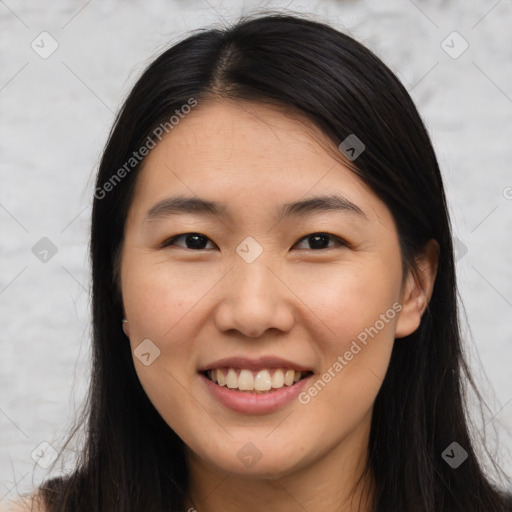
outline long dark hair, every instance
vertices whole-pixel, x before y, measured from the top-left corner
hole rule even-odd
[[[375,476],[375,512],[504,512],[507,508],[505,497],[486,476],[471,439],[465,395],[467,385],[475,387],[462,354],[451,230],[441,175],[428,134],[407,91],[384,63],[360,43],[322,22],[283,13],[260,14],[242,18],[232,26],[198,31],[164,52],[144,71],[120,110],[106,146],[98,172],[92,218],[91,249],[93,289],[93,321],[92,381],[82,420],[86,438],[73,473],[48,480],[39,489],[49,512],[77,512],[106,511],[139,512],[183,509],[188,480],[182,441],[158,414],[141,387],[121,323],[123,313],[118,271],[124,228],[140,164],[130,160],[141,146],[157,142],[159,125],[171,129],[170,117],[184,106],[224,98],[274,103],[306,116],[338,146],[348,135],[355,134],[367,148],[350,166],[388,206],[396,222],[405,267],[414,269],[414,258],[430,238],[440,245],[439,267],[431,301],[418,329],[404,340],[395,342],[389,367],[374,405],[367,470]],[[442,454],[454,441],[468,453],[468,458],[455,470]]]

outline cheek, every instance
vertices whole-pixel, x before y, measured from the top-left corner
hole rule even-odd
[[[123,299],[126,315],[130,323],[131,337],[136,338],[153,337],[162,341],[175,329],[179,330],[186,322],[187,317],[219,278],[210,274],[193,270],[183,271],[183,267],[179,265],[171,265],[167,262],[155,261],[149,258],[142,258],[132,261],[128,258],[124,267],[125,277],[123,284]]]
[[[396,324],[401,306],[398,302],[401,280],[401,269],[398,264],[394,266],[376,260],[364,264],[345,266],[336,272],[329,272],[328,279],[320,274],[310,275],[300,291],[319,320],[324,334],[316,337],[316,346],[323,364],[319,377],[305,393],[301,403],[315,402],[320,411],[337,424],[353,427],[370,409],[380,388],[388,367],[394,340]],[[310,286],[315,280],[318,286]]]
[[[194,436],[198,434],[194,426],[198,424],[208,424],[214,430],[215,425],[210,416],[206,414],[204,409],[196,398],[193,398],[193,394],[184,383],[188,380],[180,373],[180,369],[171,366],[168,355],[163,352],[161,356],[150,366],[144,366],[135,362],[136,370],[139,380],[148,398],[168,426],[184,441],[189,444],[194,442]],[[186,362],[181,360],[182,367]]]
[[[207,280],[181,271],[178,266],[173,267],[140,254],[128,255],[123,263],[123,299],[125,310],[130,326],[130,343],[135,367],[139,380],[149,399],[166,422],[182,437],[186,437],[187,428],[196,418],[201,416],[201,410],[191,398],[186,384],[195,371],[194,356],[197,346],[193,343],[197,337],[197,323],[191,321],[201,298],[209,288]],[[137,358],[137,348],[146,339],[151,340],[159,350],[158,356],[148,365]]]
[[[326,321],[335,334],[317,340],[322,360],[322,368],[310,385],[299,397],[299,402],[305,407],[315,411],[314,415],[325,419],[316,428],[318,437],[335,441],[357,428],[371,410],[376,397],[382,385],[389,363],[394,342],[394,333],[400,305],[393,302],[387,294],[380,295],[378,300],[374,297],[369,301],[369,292],[352,295],[349,301],[340,296],[337,304],[345,307],[332,306],[331,315]]]
[[[297,282],[294,291],[314,314],[319,324],[324,326],[324,342],[330,345],[332,349],[340,350],[361,334],[360,338],[364,341],[364,333],[376,326],[385,338],[393,337],[397,317],[398,301],[400,295],[401,277],[401,270],[398,266],[384,265],[378,260],[341,265],[335,269],[331,268],[308,272],[308,276]]]

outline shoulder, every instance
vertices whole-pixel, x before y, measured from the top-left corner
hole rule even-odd
[[[23,496],[15,500],[8,501],[4,501],[0,502],[0,512],[46,512],[46,509],[41,502],[40,497],[36,494],[28,496]]]

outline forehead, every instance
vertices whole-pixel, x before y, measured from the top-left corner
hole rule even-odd
[[[343,158],[335,144],[313,124],[304,117],[275,106],[243,101],[239,102],[225,100],[200,104],[179,122],[146,157],[138,177],[133,207],[146,209],[169,196],[178,194],[204,197],[226,204],[239,214],[241,209],[255,214],[274,203],[279,205],[315,195],[329,195],[338,192],[365,210],[376,210],[370,202],[379,200],[360,178],[345,166]]]
[[[197,162],[206,161],[213,164],[217,161],[224,163],[228,162],[245,164],[237,168],[237,175],[244,173],[248,174],[256,167],[262,172],[262,163],[266,166],[275,166],[289,163],[297,165],[301,158],[307,157],[309,163],[315,156],[317,165],[321,165],[321,161],[328,162],[327,147],[333,153],[339,153],[332,142],[305,116],[274,105],[242,101],[224,100],[201,103],[178,123],[172,129],[148,156],[143,167],[154,164],[156,159],[165,158],[186,167],[196,166]]]

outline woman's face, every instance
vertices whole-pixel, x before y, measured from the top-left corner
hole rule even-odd
[[[414,331],[420,318],[402,305],[408,281],[403,275],[398,236],[392,216],[385,204],[355,175],[318,142],[322,134],[280,110],[256,103],[226,101],[201,104],[183,119],[146,157],[127,220],[121,266],[121,282],[126,324],[137,374],[150,400],[166,422],[185,442],[192,460],[209,468],[253,476],[285,476],[325,459],[357,461],[363,456],[368,438],[373,403],[386,372],[395,338]],[[215,209],[203,205],[203,200],[216,204]]]

